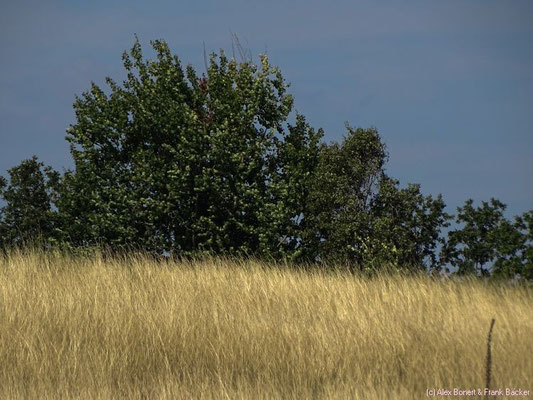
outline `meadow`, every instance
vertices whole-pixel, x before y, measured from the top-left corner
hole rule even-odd
[[[462,280],[434,278],[423,275],[384,274],[372,276],[356,275],[340,268],[327,272],[314,269],[302,270],[250,260],[213,259],[159,262],[141,255],[110,259],[99,255],[76,257],[63,254],[19,251],[0,257],[0,399],[369,399],[406,399],[427,398],[429,389],[482,389],[485,383],[488,328],[493,317],[496,321],[492,337],[492,388],[533,390],[533,289],[529,286],[467,278]]]

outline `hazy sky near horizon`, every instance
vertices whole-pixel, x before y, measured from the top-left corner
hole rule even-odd
[[[224,49],[231,53],[231,32],[236,34],[257,60],[257,54],[266,52],[273,64],[279,66],[295,98],[295,107],[315,128],[324,127],[326,141],[342,140],[346,120],[351,126],[376,127],[387,145],[390,155],[387,171],[404,185],[409,182],[420,183],[424,193],[442,194],[452,213],[467,197],[479,201],[495,197],[509,205],[508,214],[513,215],[533,209],[533,2],[514,0],[325,1],[305,0],[259,2],[254,0],[208,1],[29,1],[24,0],[0,4],[0,174],[5,175],[8,168],[35,154],[43,161],[59,169],[73,167],[64,130],[76,120],[72,106],[75,94],[81,95],[93,81],[102,86],[107,75],[120,82],[125,78],[120,54],[133,46],[135,32],[139,37],[146,55],[150,55],[149,40],[163,38],[186,65],[192,63],[200,74],[204,71],[203,42],[208,52]]]

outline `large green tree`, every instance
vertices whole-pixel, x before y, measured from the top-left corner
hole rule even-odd
[[[158,252],[165,251],[188,254],[200,251],[239,253],[279,256],[292,251],[296,222],[305,207],[306,186],[318,153],[317,149],[322,132],[311,129],[302,116],[298,116],[294,125],[286,124],[294,101],[286,91],[287,85],[278,69],[270,65],[266,56],[262,56],[260,66],[227,58],[223,52],[211,56],[206,75],[198,76],[192,66],[183,67],[177,56],[173,56],[164,40],[151,42],[157,59],[145,61],[138,40],[130,51],[122,56],[128,77],[121,86],[107,77],[108,94],[93,82],[90,90],[75,100],[76,123],[67,131],[76,170],[65,175],[65,192],[60,207],[70,217],[69,230],[79,244],[101,242],[111,245],[134,245]]]

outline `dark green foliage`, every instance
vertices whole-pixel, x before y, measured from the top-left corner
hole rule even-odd
[[[55,235],[55,230],[57,226],[57,213],[52,209],[55,201],[57,201],[57,190],[59,186],[60,178],[58,173],[42,163],[35,157],[23,161],[17,166],[8,170],[9,180],[0,176],[0,197],[6,205],[0,209],[0,247],[15,245],[21,245],[39,240],[50,241]]]
[[[247,255],[294,262],[330,262],[346,264],[353,268],[439,268],[451,264],[461,273],[488,273],[490,265],[495,276],[533,278],[533,210],[510,222],[503,217],[505,205],[494,199],[475,209],[471,199],[458,209],[456,222],[463,227],[451,231],[446,242],[440,231],[450,225],[443,198],[422,194],[419,185],[408,184],[404,189],[384,172],[388,154],[377,129],[350,128],[341,143],[322,144],[323,131],[311,128],[302,115],[296,114],[294,124],[288,123],[293,107],[293,97],[286,92],[288,86],[278,68],[271,66],[266,56],[260,56],[260,66],[227,58],[223,51],[210,57],[206,73],[199,76],[191,65],[184,68],[163,40],[151,42],[157,59],[145,61],[138,39],[130,51],[122,55],[127,77],[121,86],[108,77],[106,91],[92,82],[91,89],[75,99],[76,122],[67,131],[75,168],[61,176],[32,157],[9,171],[9,180],[0,177],[0,197],[5,205],[0,211],[0,246],[5,247],[36,240],[76,248],[101,244],[113,251],[132,247],[158,255],[197,256],[205,254]]]
[[[278,69],[271,66],[266,57],[261,57],[261,66],[228,60],[224,54],[212,55],[206,76],[198,77],[191,65],[184,71],[178,58],[171,55],[165,41],[154,41],[152,45],[157,54],[157,61],[144,61],[138,41],[123,58],[128,77],[122,87],[107,78],[111,92],[108,96],[96,85],[75,102],[77,122],[67,131],[76,168],[64,178],[69,191],[62,204],[63,210],[71,217],[70,230],[79,243],[104,242],[109,245],[135,245],[154,252],[168,251],[184,255],[200,251],[268,255],[289,251],[296,227],[293,220],[302,213],[306,194],[305,182],[312,170],[321,133],[313,131],[299,115],[295,126],[283,127],[292,106],[292,97],[286,93],[287,85]]]
[[[524,230],[524,234],[526,238],[526,244],[523,246],[525,247],[522,253],[522,267],[520,273],[524,278],[528,279],[533,280],[533,209],[528,212],[524,213],[520,219],[520,228]]]
[[[310,215],[310,201],[311,189],[319,162],[320,152],[320,141],[323,135],[322,130],[314,131],[306,122],[304,116],[298,115],[294,126],[289,125],[287,134],[284,141],[279,141],[277,148],[277,171],[272,177],[272,187],[275,194],[276,214],[280,217],[276,222],[277,235],[280,239],[275,248],[269,252],[276,258],[284,257],[296,262],[306,259],[302,251],[303,238],[308,226]]]
[[[397,181],[390,178],[383,172],[387,157],[386,149],[376,129],[354,129],[347,126],[348,134],[340,145],[336,143],[322,146],[320,160],[312,187],[309,208],[310,213],[304,234],[302,247],[311,258],[347,263],[354,266],[380,268],[386,265],[405,266],[419,268],[425,265],[437,267],[435,248],[441,240],[440,233],[441,228],[447,226],[448,215],[444,211],[445,204],[439,195],[436,199],[421,194],[418,185],[410,185],[405,189],[400,189]]]
[[[322,145],[316,172],[311,184],[311,190],[309,198],[307,221],[300,250],[310,260],[318,259],[339,262],[346,262],[360,265],[363,261],[362,243],[369,237],[369,218],[370,206],[379,186],[383,166],[387,157],[385,147],[375,129],[354,129],[347,126],[348,134],[340,144]]]
[[[437,246],[445,241],[441,235],[441,229],[449,226],[448,220],[452,217],[444,212],[445,204],[441,196],[434,198],[430,195],[424,196],[420,191],[420,185],[410,184],[404,189],[399,188],[399,182],[385,176],[381,182],[379,193],[373,203],[371,216],[372,224],[372,239],[368,247],[368,261],[375,260],[379,262],[387,262],[397,266],[418,267],[425,266],[432,269],[440,268],[441,264],[436,255]]]
[[[445,261],[458,268],[457,272],[461,274],[472,273],[487,275],[492,273],[496,276],[513,277],[519,274],[524,277],[531,278],[532,221],[531,212],[525,214],[521,217],[516,217],[514,222],[507,220],[504,216],[506,205],[495,199],[482,203],[480,207],[473,207],[473,200],[469,199],[465,203],[463,207],[459,207],[456,219],[457,224],[463,224],[462,228],[449,231],[448,240],[442,251],[442,256]]]
[[[506,209],[504,204],[495,199],[491,199],[490,203],[486,202],[482,202],[482,206],[477,208],[473,207],[473,200],[469,199],[465,203],[463,207],[458,207],[456,219],[457,224],[464,224],[463,228],[450,231],[448,235],[448,240],[443,250],[443,259],[448,262],[453,266],[458,268],[458,273],[462,274],[469,273],[487,273],[487,263],[493,259],[495,255],[494,233],[504,219],[503,212]]]
[[[495,254],[493,266],[493,272],[495,276],[501,276],[506,278],[518,276],[517,274],[526,279],[533,279],[533,211],[529,211],[518,217],[512,222],[504,219],[493,233],[492,239],[495,244]]]

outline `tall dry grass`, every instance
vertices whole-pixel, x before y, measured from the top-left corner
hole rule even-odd
[[[533,291],[527,287],[490,284],[475,280],[445,281],[423,277],[387,276],[364,278],[341,272],[327,274],[270,267],[257,262],[235,262],[216,259],[200,262],[159,264],[141,256],[106,261],[103,257],[75,258],[59,254],[15,253],[0,259],[0,399],[92,399],[97,398],[162,399],[258,399],[262,398],[303,399],[319,398],[362,399],[424,398],[429,388],[483,388],[485,376],[486,334],[492,317],[497,321],[492,337],[492,387],[533,389]]]

